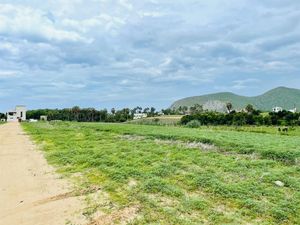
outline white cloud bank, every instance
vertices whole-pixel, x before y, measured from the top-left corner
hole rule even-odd
[[[36,0],[0,0],[0,92],[6,94],[0,97],[2,103],[9,95],[11,101],[1,104],[0,109],[12,108],[11,104],[27,104],[32,107],[62,107],[76,105],[100,107],[147,105],[153,104],[158,107],[167,107],[176,98],[216,91],[237,91],[241,94],[254,95],[273,87],[284,85],[300,88],[299,68],[300,54],[300,2],[296,0],[281,1],[277,0],[227,0],[198,1],[188,0],[144,0],[92,0],[88,1],[78,0],[71,1],[65,0],[42,1]]]

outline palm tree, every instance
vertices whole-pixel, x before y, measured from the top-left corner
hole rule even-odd
[[[229,114],[232,110],[233,106],[231,102],[228,102],[226,105],[227,111]]]

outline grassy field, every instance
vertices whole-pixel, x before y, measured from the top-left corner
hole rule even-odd
[[[73,179],[78,186],[80,193],[88,193],[98,190],[102,193],[98,199],[87,197],[90,207],[86,209],[85,216],[91,216],[95,212],[99,210],[108,214],[123,211],[121,209],[136,208],[130,224],[300,224],[300,169],[299,165],[300,141],[300,132],[298,128],[285,135],[279,134],[276,128],[258,127],[235,128],[231,127],[206,127],[195,129],[176,127],[152,126],[125,124],[107,124],[58,122],[60,123],[26,123],[22,124],[24,128],[42,148],[49,162],[57,167],[59,172]],[[284,182],[284,187],[276,185],[276,181]]]

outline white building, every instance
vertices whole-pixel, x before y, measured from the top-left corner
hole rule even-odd
[[[16,106],[15,110],[12,110],[6,113],[7,118],[7,122],[12,122],[25,121],[26,119],[26,115],[27,109],[26,111],[26,106],[25,106],[20,105]]]
[[[166,115],[162,112],[158,112],[158,116],[163,116]]]
[[[296,113],[297,112],[297,108],[296,108],[289,110],[289,112]]]
[[[145,118],[147,117],[147,114],[145,113],[135,113],[133,119],[135,120]]]
[[[283,110],[283,108],[281,107],[275,107],[271,110],[276,113],[284,111]]]

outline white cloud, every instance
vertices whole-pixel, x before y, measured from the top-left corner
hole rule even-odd
[[[105,98],[112,100],[111,106],[132,104],[137,105],[137,100],[156,103],[163,107],[170,106],[167,100],[210,92],[216,87],[215,91],[237,91],[246,95],[253,91],[257,92],[281,85],[299,87],[299,78],[300,44],[299,40],[300,28],[300,1],[290,0],[283,1],[277,0],[213,0],[209,1],[179,0],[89,0],[55,0],[49,1],[27,0],[1,0],[0,9],[0,80],[0,88],[10,95],[12,100],[18,101],[24,92],[24,99],[35,99],[36,107],[40,104],[55,107],[77,104],[95,104],[100,107],[110,103]]]
[[[56,41],[89,42],[89,40],[78,33],[71,31],[61,29],[46,16],[43,11],[31,8],[32,7],[19,6],[8,4],[0,4],[0,34],[5,35],[13,36],[17,36],[31,40],[38,39],[42,39],[52,41]]]
[[[138,12],[138,15],[141,17],[150,17],[157,18],[165,16],[167,14],[163,13],[154,11],[140,11],[142,12]]]
[[[7,51],[12,54],[15,55],[17,55],[19,53],[19,49],[15,47],[12,43],[6,42],[2,42],[4,43],[0,43],[0,51]]]
[[[81,32],[86,33],[92,31],[90,30],[96,31],[93,29],[101,29],[109,31],[114,29],[118,29],[119,28],[126,23],[124,20],[118,17],[114,17],[107,14],[102,14],[88,19],[80,20],[64,19],[61,24],[67,27],[71,27]]]
[[[172,62],[173,61],[171,57],[167,57],[167,59],[166,57],[160,65],[160,67],[165,67],[169,66]]]
[[[19,71],[7,71],[3,70],[5,71],[1,70],[3,71],[0,70],[0,78],[10,78],[17,77],[19,75]]]
[[[256,79],[246,79],[242,80],[237,80],[233,81],[234,85],[232,87],[233,89],[237,89],[238,90],[246,88],[254,84],[256,84],[260,82],[260,80]]]
[[[126,9],[131,10],[133,9],[133,5],[127,0],[119,0],[120,5],[121,5],[126,8]]]

